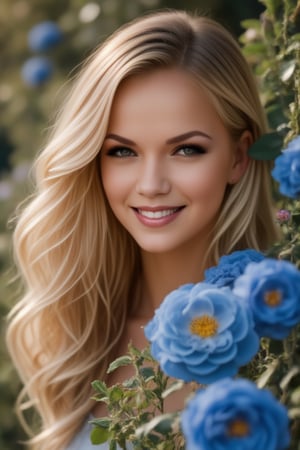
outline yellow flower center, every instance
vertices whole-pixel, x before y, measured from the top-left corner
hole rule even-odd
[[[235,437],[240,438],[248,435],[250,430],[249,424],[244,420],[240,419],[236,419],[230,423],[228,430],[228,435],[231,437]]]
[[[271,307],[275,307],[279,305],[281,303],[282,299],[282,295],[280,291],[278,290],[272,290],[274,291],[269,291],[264,294],[264,300],[267,305]]]
[[[202,338],[206,338],[214,336],[217,332],[219,324],[215,318],[207,315],[204,315],[200,317],[197,317],[191,321],[190,326],[190,330],[192,334],[196,334]]]

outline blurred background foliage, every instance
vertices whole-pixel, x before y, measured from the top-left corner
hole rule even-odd
[[[233,0],[109,0],[1,0],[0,7],[0,192],[0,317],[1,321],[0,326],[0,450],[13,450],[24,447],[20,442],[24,436],[17,422],[14,410],[14,404],[20,384],[6,352],[4,338],[6,314],[18,298],[16,283],[9,283],[14,274],[12,267],[11,230],[12,226],[8,226],[8,221],[14,213],[17,204],[24,199],[31,189],[30,170],[33,158],[43,145],[47,136],[47,132],[66,86],[66,81],[74,72],[82,60],[108,35],[123,23],[148,11],[164,8],[176,8],[205,14],[218,20],[224,25],[237,37],[242,34],[241,21],[251,18],[258,18],[264,8],[258,0],[244,0],[240,3]],[[38,52],[32,49],[28,41],[29,34],[33,27],[45,21],[53,21],[63,33],[63,39],[57,44]],[[47,57],[53,67],[53,72],[44,72],[30,84],[22,72],[25,63],[31,58],[37,56]]]

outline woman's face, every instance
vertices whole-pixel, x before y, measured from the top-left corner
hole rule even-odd
[[[101,152],[101,171],[104,190],[112,210],[117,218],[144,251],[159,253],[171,251],[187,245],[199,248],[205,241],[217,218],[227,184],[238,179],[241,175],[244,157],[238,143],[234,143],[204,91],[200,89],[191,75],[176,69],[160,69],[148,74],[138,75],[125,80],[117,92],[113,105],[107,133]]]

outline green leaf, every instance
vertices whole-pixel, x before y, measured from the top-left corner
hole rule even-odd
[[[267,51],[265,44],[260,42],[253,42],[246,44],[244,48],[243,47],[243,52],[245,56],[250,56],[254,55],[255,56],[261,55],[265,55]]]
[[[278,367],[279,361],[276,359],[271,362],[268,367],[258,379],[256,383],[259,388],[264,388],[267,384],[270,379]]]
[[[126,356],[122,356],[113,361],[109,366],[107,373],[111,373],[112,372],[118,368],[122,366],[132,365],[132,359],[130,356],[124,355]]]
[[[252,28],[258,30],[260,30],[261,26],[261,24],[260,20],[256,19],[247,19],[242,21],[241,22],[241,26],[245,29]]]
[[[280,382],[280,388],[283,390],[285,390],[288,386],[292,379],[300,373],[300,368],[296,367],[291,368],[289,371]]]
[[[292,419],[300,418],[300,408],[290,408],[288,412],[288,414],[291,420]]]
[[[166,434],[171,432],[173,427],[172,427],[174,420],[174,415],[173,417],[169,416],[171,417],[167,417],[160,421],[156,427],[155,426],[154,430],[162,434]]]
[[[279,259],[290,261],[291,259],[292,254],[293,250],[292,247],[287,247],[289,248],[284,248],[284,249],[280,251],[278,255]]]
[[[133,378],[126,379],[122,384],[125,388],[132,389],[133,389],[139,386],[139,382],[135,377],[131,377]]]
[[[299,387],[294,391],[293,392],[291,396],[291,402],[296,405],[299,404],[300,406],[300,387]]]
[[[128,349],[130,354],[137,357],[141,357],[142,355],[142,351],[132,345],[132,343],[129,343],[128,345]]]
[[[252,158],[256,160],[272,160],[281,154],[281,152],[283,145],[283,137],[279,133],[275,132],[271,132],[263,135],[250,147],[248,151],[248,155]]]
[[[172,424],[177,416],[176,413],[171,414],[167,413],[169,414],[163,414],[159,416],[153,418],[152,420],[138,428],[135,433],[138,438],[147,435],[152,431],[155,430],[164,433],[171,431],[172,427]]]
[[[296,244],[292,249],[292,254],[293,260],[298,261],[300,261],[300,242]]]
[[[143,367],[140,369],[140,373],[143,378],[145,381],[149,381],[154,378],[155,374],[155,372],[153,368],[151,367]]]
[[[105,383],[99,380],[96,380],[91,383],[94,390],[101,394],[104,394],[106,397],[108,393],[108,389]]]
[[[161,443],[160,441],[160,437],[154,434],[149,434],[147,437],[147,438],[151,443],[151,447],[149,448],[161,449],[162,447],[165,443]],[[146,450],[145,446],[144,448],[143,446],[143,450]]]
[[[270,353],[274,354],[275,355],[280,355],[282,354],[284,350],[283,345],[283,341],[277,340],[275,340],[271,339],[269,345],[269,349]]]
[[[296,61],[294,60],[292,60],[288,62],[283,64],[283,65],[280,72],[280,77],[283,82],[286,82],[290,80],[294,73],[296,68]]]
[[[110,432],[106,428],[96,427],[91,431],[90,438],[93,445],[97,445],[107,442],[110,436]]]
[[[111,419],[107,417],[103,417],[101,418],[95,418],[89,422],[97,426],[97,427],[104,428],[108,429],[111,423]]]
[[[111,402],[118,402],[123,396],[123,392],[121,388],[117,386],[113,386],[110,391],[109,396],[110,403]]]
[[[298,227],[300,224],[300,213],[296,212],[298,213],[292,213],[292,220]]]
[[[286,53],[291,53],[300,49],[300,33],[297,33],[299,34],[293,36],[294,39],[297,35],[297,39],[289,45],[286,51]],[[292,42],[292,39],[291,40]]]
[[[179,390],[184,386],[184,382],[181,380],[177,380],[168,387],[162,394],[162,398],[164,399],[168,396],[174,392]]]

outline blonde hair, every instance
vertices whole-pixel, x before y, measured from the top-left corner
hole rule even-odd
[[[118,86],[126,77],[157,68],[179,67],[193,74],[209,92],[222,119],[232,135],[238,138],[244,130],[250,130],[254,140],[266,131],[265,120],[253,78],[236,42],[224,28],[208,18],[191,16],[181,11],[165,11],[136,20],[117,31],[86,61],[60,114],[48,145],[40,155],[35,163],[36,193],[19,218],[14,235],[14,243],[16,262],[24,282],[24,296],[11,313],[7,339],[10,352],[24,384],[19,400],[19,411],[33,407],[39,413],[41,420],[40,432],[30,440],[33,449],[64,449],[92,407],[90,381],[103,377],[121,336],[136,287],[136,282],[139,272],[139,252],[136,244],[114,217],[107,204],[103,191],[99,174],[99,154],[107,129],[111,106]],[[248,247],[264,250],[274,239],[276,234],[272,217],[268,163],[252,161],[242,180],[228,190],[210,246],[211,260],[215,263],[221,254]]]

